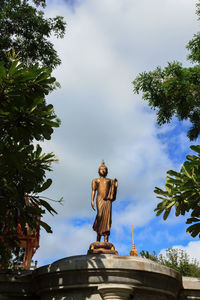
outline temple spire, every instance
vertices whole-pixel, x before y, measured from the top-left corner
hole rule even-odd
[[[135,247],[134,239],[133,226],[132,224],[132,250],[130,252],[130,256],[138,256],[138,253]]]

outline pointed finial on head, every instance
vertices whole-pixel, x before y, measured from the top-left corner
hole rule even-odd
[[[98,172],[99,174],[99,170],[102,168],[105,168],[108,173],[108,169],[106,165],[105,164],[104,160],[102,160],[102,162],[100,166],[99,167]]]
[[[102,167],[103,167],[107,168],[103,159],[102,162],[99,168]]]

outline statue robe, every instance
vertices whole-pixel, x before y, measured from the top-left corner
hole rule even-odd
[[[117,189],[115,185],[115,180],[104,178],[101,182],[100,178],[99,178],[92,180],[92,190],[98,191],[97,192],[96,203],[97,210],[97,214],[93,227],[94,231],[95,231],[100,235],[110,235],[110,231],[112,220],[112,201],[116,200],[116,195]]]

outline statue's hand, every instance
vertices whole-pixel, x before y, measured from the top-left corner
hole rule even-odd
[[[93,210],[95,210],[94,202],[95,201],[91,202],[91,207],[92,205]]]

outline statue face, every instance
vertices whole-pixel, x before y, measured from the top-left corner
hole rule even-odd
[[[106,177],[108,172],[107,170],[108,169],[104,167],[100,167],[99,170],[99,175],[103,177]]]

